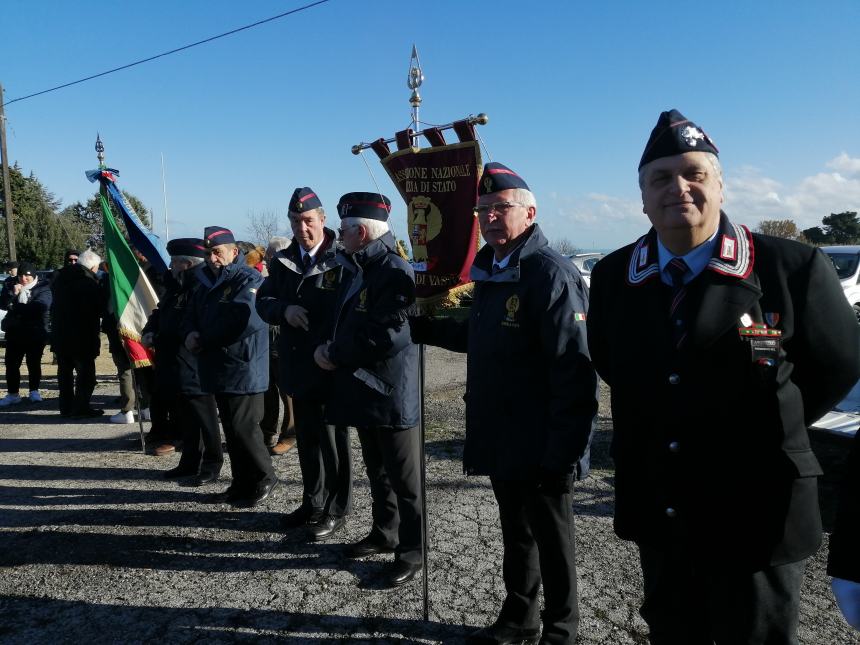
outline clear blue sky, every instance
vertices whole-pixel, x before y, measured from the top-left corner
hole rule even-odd
[[[374,187],[362,161],[350,153],[351,144],[390,136],[410,123],[406,75],[412,43],[416,42],[425,71],[421,120],[440,124],[477,112],[488,112],[491,122],[480,130],[493,159],[513,167],[529,182],[539,202],[538,220],[551,238],[566,237],[581,247],[615,248],[648,230],[637,189],[636,168],[642,147],[661,110],[676,107],[706,130],[719,146],[727,180],[727,211],[734,220],[754,226],[759,220],[791,218],[806,228],[831,212],[860,209],[860,37],[860,2],[853,0],[814,3],[790,1],[684,3],[670,2],[577,2],[333,0],[327,4],[155,62],[6,107],[9,157],[37,175],[66,205],[93,193],[83,173],[96,165],[93,144],[97,130],[106,144],[108,165],[121,169],[120,186],[141,198],[156,215],[156,232],[163,232],[160,154],[166,161],[171,236],[199,235],[206,224],[227,225],[244,234],[249,212],[284,212],[294,187],[312,185],[332,214],[341,193]],[[0,79],[8,100],[180,46],[300,6],[303,2],[201,0],[100,3],[3,1]],[[383,191],[395,199],[395,230],[404,232],[405,209],[372,152],[368,159]]]

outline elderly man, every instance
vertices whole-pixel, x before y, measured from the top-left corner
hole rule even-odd
[[[395,550],[395,560],[386,575],[389,586],[399,586],[412,580],[422,567],[419,410],[417,347],[411,343],[407,312],[415,297],[414,275],[411,266],[399,256],[388,223],[390,200],[380,194],[357,192],[342,196],[337,207],[341,220],[340,234],[344,250],[338,259],[352,276],[341,291],[335,319],[335,330],[332,342],[318,346],[313,357],[323,369],[336,371],[331,403],[327,407],[328,422],[357,427],[372,496],[372,527],[368,536],[348,548],[347,555],[353,559]]]
[[[534,196],[521,176],[498,162],[485,165],[475,210],[486,245],[476,256],[470,274],[475,283],[474,300],[469,321],[418,318],[413,321],[413,340],[467,353],[466,436],[463,467],[468,475],[489,475],[498,504],[504,548],[503,571],[506,597],[496,622],[468,636],[469,643],[516,643],[541,639],[542,643],[573,643],[577,635],[578,615],[572,500],[573,479],[588,474],[588,448],[597,407],[597,379],[589,359],[585,329],[587,290],[574,264],[551,249],[535,220],[538,210]],[[545,611],[540,616],[539,587],[543,584]]]
[[[261,421],[261,427],[268,450],[273,455],[283,455],[294,447],[296,443],[291,397],[279,387],[280,362],[279,357],[279,344],[280,323],[269,326],[269,387],[264,396],[264,415]],[[286,250],[292,243],[288,237],[276,236],[270,239],[264,257],[265,267],[271,267],[278,252]],[[271,272],[268,268],[262,273],[266,278]],[[283,416],[281,420],[281,402],[283,405]]]
[[[830,262],[820,251],[806,244],[754,234],[721,212],[723,183],[715,144],[696,124],[674,110],[660,114],[638,166],[643,209],[654,227],[638,241],[601,259],[592,273],[589,343],[596,370],[611,388],[614,431],[612,452],[616,467],[615,533],[638,544],[644,581],[642,612],[654,644],[795,644],[801,582],[806,558],[817,550],[822,534],[817,495],[817,477],[822,472],[809,444],[806,427],[836,404],[860,376],[860,332]]]
[[[170,255],[170,275],[164,279],[165,291],[143,330],[142,341],[144,345],[156,349],[155,375],[167,407],[176,414],[175,424],[182,429],[183,447],[179,465],[163,473],[165,478],[189,477],[192,485],[198,486],[216,481],[223,463],[221,436],[215,397],[202,391],[197,358],[184,344],[183,326],[188,315],[188,308],[197,280],[194,269],[203,264],[206,251],[203,240],[195,238],[179,238],[167,242],[167,250]]]
[[[53,296],[51,308],[51,339],[52,351],[57,355],[60,416],[66,417],[92,418],[104,415],[104,410],[90,407],[90,400],[96,384],[95,359],[100,354],[100,319],[105,306],[106,290],[102,288],[96,275],[101,259],[96,253],[88,249],[58,271],[51,285]]]
[[[315,540],[329,539],[344,526],[346,517],[351,511],[352,472],[348,426],[327,424],[325,401],[332,383],[331,374],[318,367],[313,357],[316,347],[331,338],[334,315],[343,269],[336,261],[337,246],[335,233],[324,226],[326,217],[321,201],[310,187],[295,189],[289,204],[289,217],[295,243],[275,255],[270,265],[270,274],[260,292],[257,307],[262,318],[271,324],[280,324],[280,383],[282,391],[291,394],[303,488],[302,504],[284,518],[287,529],[308,526]]]
[[[197,355],[202,392],[215,395],[230,457],[233,480],[229,488],[213,498],[213,502],[227,502],[238,507],[252,507],[267,499],[278,484],[259,424],[263,413],[263,394],[268,387],[268,328],[255,311],[256,292],[264,279],[259,272],[246,266],[230,230],[219,226],[210,226],[204,230],[205,263],[193,271],[199,284],[194,291],[184,327],[186,348]]]

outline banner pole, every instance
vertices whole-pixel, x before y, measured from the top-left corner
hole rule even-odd
[[[420,430],[421,464],[422,528],[422,545],[423,573],[422,580],[423,602],[423,618],[424,622],[429,622],[429,607],[428,534],[428,524],[426,494],[426,460],[425,441],[426,437],[425,416],[425,344],[419,344],[419,378],[420,400]]]

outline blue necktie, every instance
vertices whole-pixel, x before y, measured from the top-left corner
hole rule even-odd
[[[669,311],[672,339],[677,350],[681,348],[687,336],[686,325],[686,312],[685,301],[687,289],[682,280],[690,269],[683,259],[676,257],[669,262],[666,267],[672,282],[671,289],[672,296]]]

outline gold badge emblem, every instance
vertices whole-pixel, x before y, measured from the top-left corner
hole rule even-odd
[[[424,262],[428,261],[427,243],[440,233],[442,226],[442,216],[437,206],[433,204],[430,198],[425,196],[416,196],[409,202],[407,220],[413,258],[414,262]]]
[[[303,203],[301,200],[297,200],[296,206],[297,210],[298,211],[304,210],[303,209]]]
[[[518,311],[520,307],[520,298],[516,293],[515,295],[510,296],[505,303],[506,315],[500,324],[503,326],[516,328],[520,327],[517,317]]]
[[[229,298],[232,292],[232,288],[228,285],[223,291],[221,297],[219,301],[221,303],[225,303],[229,301]]]
[[[492,192],[492,178],[489,176],[485,176],[483,180],[484,186],[486,191],[488,192]]]
[[[356,311],[361,312],[367,312],[367,289],[363,289],[359,294],[359,302],[356,307]]]
[[[337,283],[337,270],[331,270],[324,273],[321,277],[321,281],[319,287],[325,290],[335,290]]]

